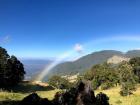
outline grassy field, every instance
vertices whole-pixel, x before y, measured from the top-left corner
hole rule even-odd
[[[17,101],[21,100],[25,97],[31,93],[19,93],[4,91],[0,91],[0,101],[12,100]],[[40,97],[45,98],[49,98],[47,99],[52,100],[54,97],[55,93],[59,91],[60,90],[55,89],[57,90],[42,91],[36,91],[36,92]]]
[[[119,89],[120,91],[119,87],[115,88],[117,87],[107,90],[101,91],[102,90],[98,90],[94,93],[96,94],[100,92],[104,92],[105,93],[109,96],[110,100],[110,104],[113,105],[140,105],[140,87],[136,90],[138,91],[135,91],[133,95],[125,97],[121,97],[119,94]],[[12,92],[2,91],[1,89],[0,94],[0,105],[2,105],[2,104],[3,102],[8,101],[17,101],[21,100],[26,96],[30,94],[28,91],[28,93]],[[38,95],[44,98],[53,99],[54,96],[56,92],[60,91],[58,90],[51,90],[47,91],[35,91],[39,94]],[[4,105],[12,105],[10,104],[3,104]]]
[[[120,91],[120,87],[115,88],[117,87],[107,90],[103,90],[105,91],[98,90],[95,92],[96,94],[100,92],[102,92],[108,95],[110,100],[109,100],[111,105],[140,105],[140,87],[138,88],[137,89],[134,93],[135,94],[125,97],[120,96],[119,91]]]

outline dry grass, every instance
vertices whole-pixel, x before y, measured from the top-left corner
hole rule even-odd
[[[15,100],[21,100],[25,97],[31,93],[18,93],[5,91],[1,90],[0,93],[0,101],[13,100],[17,101]],[[43,91],[36,91],[37,94],[43,98],[49,98],[47,99],[52,100],[53,99],[55,94],[57,94],[55,93],[61,90],[55,89],[57,90]]]
[[[55,90],[45,91],[46,92],[42,91],[39,91],[37,92],[39,96],[41,96],[43,98],[49,98],[47,99],[52,100],[53,99],[55,94],[59,91],[61,90],[56,89]]]
[[[113,105],[140,105],[140,87],[133,93],[135,94],[125,97],[120,96],[119,91],[120,91],[120,87],[115,88],[117,87],[107,90],[101,91],[102,90],[98,90],[97,89],[96,94],[100,92],[102,92],[108,95],[110,99],[110,104]]]

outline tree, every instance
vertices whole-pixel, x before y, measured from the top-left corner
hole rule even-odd
[[[86,77],[84,78],[92,81],[93,89],[97,89],[100,85],[102,89],[107,89],[114,86],[118,83],[118,76],[116,71],[112,66],[111,64],[107,64],[106,62],[102,64],[98,64],[94,66],[89,70],[85,73],[84,77]]]
[[[133,68],[134,72],[135,75],[138,76],[138,81],[140,84],[140,57],[134,57],[136,58],[131,58],[129,62]]]
[[[12,56],[10,57],[7,52],[4,48],[0,47],[0,82],[1,80],[0,85],[0,87],[2,87],[14,85],[18,84],[21,80],[23,80],[25,72],[24,69],[23,64],[14,56]]]
[[[133,69],[131,65],[127,62],[122,62],[119,66],[118,71],[119,69],[119,74],[121,89],[120,93],[122,96],[126,96],[132,94],[132,90],[133,91],[136,89],[135,86],[137,82],[137,76],[134,75]]]
[[[67,89],[71,87],[72,85],[69,81],[65,79],[60,76],[55,75],[51,77],[48,81],[49,85],[53,86],[58,89]]]
[[[7,76],[10,77],[8,81],[11,81],[12,84],[16,84],[23,80],[24,79],[24,75],[25,73],[23,65],[15,56],[11,56],[11,57],[12,58],[8,59],[7,64],[7,71],[10,71],[8,72],[7,72]]]

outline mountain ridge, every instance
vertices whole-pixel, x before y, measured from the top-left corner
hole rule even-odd
[[[140,57],[140,50],[131,50],[124,53],[124,52],[113,50],[103,50],[101,51],[97,51],[90,54],[84,56],[75,61],[69,62],[71,61],[67,62],[66,62],[59,64],[50,71],[49,75],[53,75],[58,74],[62,75],[64,74],[68,74],[80,72],[80,73],[83,72],[88,69],[92,67],[93,65],[98,64],[105,62],[110,58],[114,56],[114,55],[127,58]]]

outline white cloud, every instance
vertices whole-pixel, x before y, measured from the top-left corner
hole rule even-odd
[[[8,35],[7,36],[1,37],[0,38],[0,44],[6,44],[10,42],[10,36]]]
[[[75,43],[74,49],[76,52],[81,53],[83,52],[83,46],[81,44],[77,43],[76,45]]]

